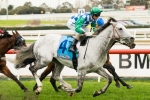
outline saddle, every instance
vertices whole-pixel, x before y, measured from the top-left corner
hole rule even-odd
[[[70,36],[62,36],[60,40],[60,41],[57,52],[57,57],[64,59],[71,60],[73,64],[75,71],[77,69],[78,63],[77,59],[78,57],[78,52],[79,54],[77,47],[76,48],[76,52],[73,52],[69,50],[70,47],[74,39],[74,37]],[[86,36],[88,37],[82,36],[81,36],[79,40],[81,42],[80,45],[81,46],[85,46],[87,44],[87,40],[92,37],[90,36]]]
[[[81,36],[81,38],[79,40],[81,41],[80,46],[85,46],[87,44],[87,40],[90,38],[92,38],[92,36]]]

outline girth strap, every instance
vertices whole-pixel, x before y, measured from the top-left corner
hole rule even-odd
[[[74,51],[73,54],[72,61],[74,69],[77,70],[78,62],[76,55],[76,53]]]

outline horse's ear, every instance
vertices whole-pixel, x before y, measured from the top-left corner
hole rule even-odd
[[[16,36],[16,34],[13,30],[12,32],[13,36]]]
[[[111,24],[114,24],[116,22],[110,21]]]
[[[110,24],[115,25],[118,23],[116,22],[111,21]]]
[[[16,34],[19,34],[17,30],[15,30]]]

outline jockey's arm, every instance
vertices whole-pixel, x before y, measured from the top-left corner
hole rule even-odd
[[[93,31],[97,28],[96,25],[96,21],[92,21],[91,26],[90,32],[95,32]]]
[[[85,20],[82,16],[81,18],[78,19],[75,24],[75,31],[80,34],[84,34],[85,32],[81,29],[83,24],[84,24]]]

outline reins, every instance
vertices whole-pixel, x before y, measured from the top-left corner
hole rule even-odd
[[[120,36],[117,30],[115,29],[116,25],[115,26],[112,24],[111,24],[113,28],[113,36],[112,37],[108,37],[108,38],[112,38],[113,37],[117,39],[115,34],[117,34],[119,39],[120,37]],[[87,44],[85,52],[83,59],[85,59],[86,54],[88,45],[89,43],[89,37],[87,40]],[[90,31],[91,31],[91,30],[90,29]]]
[[[111,24],[113,28],[114,38],[115,36],[116,38],[115,33],[119,36],[117,37],[120,38],[120,36],[118,32],[115,27],[116,27],[117,23],[115,26],[112,24]]]
[[[87,44],[84,56],[83,60],[84,58],[85,60],[85,57],[87,50],[88,45],[89,41],[89,37],[87,40]]]

